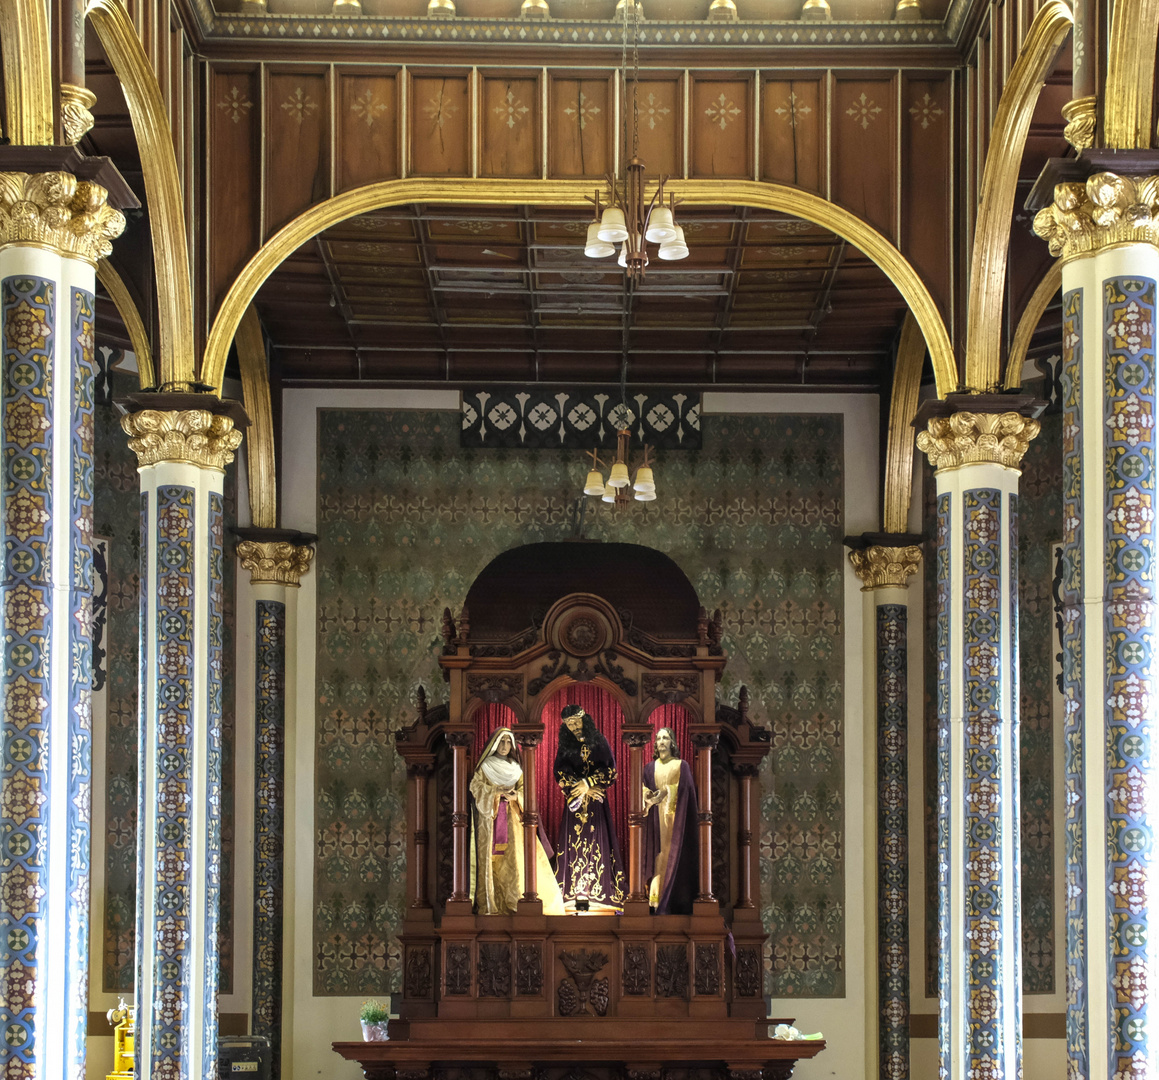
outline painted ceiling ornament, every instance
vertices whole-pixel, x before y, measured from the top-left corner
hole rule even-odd
[[[1140,243],[1159,245],[1159,176],[1127,177],[1103,171],[1092,176],[1084,183],[1072,182],[1056,184],[1053,203],[1036,213],[1033,225],[1034,233],[1048,242],[1051,254],[1065,259],[1094,252],[1117,243]]]

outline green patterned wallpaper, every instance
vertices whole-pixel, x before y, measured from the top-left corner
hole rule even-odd
[[[394,933],[401,920],[405,868],[404,773],[390,734],[413,719],[415,691],[423,683],[435,703],[445,694],[436,661],[442,608],[458,611],[474,577],[497,553],[517,545],[570,536],[570,508],[586,471],[582,454],[546,451],[461,451],[456,412],[325,410],[318,415],[317,706],[314,925],[314,991],[321,995],[355,995],[398,990],[400,950]],[[742,682],[750,688],[754,713],[771,725],[773,750],[762,774],[761,907],[770,936],[765,991],[776,996],[841,996],[845,993],[844,647],[843,578],[844,492],[841,415],[706,416],[702,451],[664,454],[657,466],[659,500],[616,513],[599,504],[589,506],[586,536],[653,546],[678,561],[708,608],[722,608],[728,664],[719,695],[732,702]]]

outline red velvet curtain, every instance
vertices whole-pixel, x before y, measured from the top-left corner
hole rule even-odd
[[[563,797],[553,776],[561,709],[570,704],[580,704],[592,718],[601,734],[607,739],[617,762],[617,779],[608,792],[608,800],[623,859],[628,858],[628,748],[619,734],[624,719],[619,704],[610,693],[592,683],[573,683],[563,688],[545,705],[542,716],[545,732],[536,757],[536,795],[540,815],[551,843],[555,846],[563,808]],[[655,731],[664,726],[673,730],[680,756],[692,762],[692,747],[688,735],[689,713],[680,705],[663,705],[648,717]],[[511,709],[501,704],[488,704],[475,713],[475,753],[479,753],[492,733],[499,727],[516,727],[516,716]],[[644,748],[644,763],[650,759],[651,748]]]

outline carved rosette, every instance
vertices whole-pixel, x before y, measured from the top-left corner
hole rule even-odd
[[[67,172],[26,173],[0,173],[0,246],[12,244],[31,244],[49,248],[65,256],[81,259],[95,266],[98,260],[111,254],[113,240],[124,232],[125,220],[121,212],[107,205],[107,190],[94,182],[80,180]]]
[[[243,540],[238,542],[236,551],[241,567],[249,571],[251,584],[272,584],[299,588],[301,576],[308,572],[315,550],[310,546],[283,541],[269,542]]]
[[[1092,176],[1084,183],[1072,182],[1056,184],[1053,203],[1038,212],[1034,220],[1034,232],[1048,242],[1051,254],[1065,259],[1090,254],[1114,244],[1135,243],[1159,246],[1159,176],[1125,177],[1103,171]]]
[[[916,440],[918,448],[927,455],[936,472],[972,464],[996,464],[1011,469],[1018,469],[1030,442],[1040,431],[1040,422],[1015,412],[995,413],[977,413],[963,411],[947,416],[931,417],[927,431],[919,433]]]
[[[60,104],[61,122],[66,144],[75,146],[94,125],[95,120],[91,110],[97,99],[95,94],[89,89],[69,83],[61,83],[60,88]]]
[[[861,591],[866,592],[884,588],[905,588],[909,577],[917,572],[921,559],[921,548],[915,545],[896,547],[881,545],[873,545],[865,549],[851,551],[850,560],[857,575],[863,583]]]
[[[1093,145],[1097,121],[1097,97],[1092,95],[1071,100],[1061,107],[1062,118],[1067,121],[1064,131],[1064,138],[1080,153]]]
[[[146,409],[122,417],[122,427],[129,436],[129,446],[137,456],[139,469],[165,462],[185,463],[221,471],[234,460],[234,452],[241,443],[243,432],[235,429],[233,419],[201,409],[167,411]]]

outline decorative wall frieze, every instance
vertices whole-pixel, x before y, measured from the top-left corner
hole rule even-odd
[[[239,540],[236,551],[241,567],[249,572],[251,584],[273,584],[300,588],[300,579],[309,570],[314,553],[312,546],[285,541],[271,541]]]
[[[48,172],[40,173],[0,172],[0,245],[27,244],[47,247],[63,255],[81,259],[95,266],[98,260],[112,253],[111,241],[122,234],[125,226],[124,216],[107,203],[108,191],[92,181],[80,180],[68,172]]]
[[[1159,176],[1127,177],[1100,171],[1083,182],[1060,183],[1055,186],[1053,203],[1036,213],[1033,225],[1034,233],[1048,242],[1051,254],[1065,259],[1090,254],[1114,244],[1139,243],[1159,246]]]
[[[129,446],[137,456],[139,469],[165,462],[186,463],[222,471],[234,458],[234,452],[241,443],[242,432],[236,429],[232,418],[203,409],[165,410],[144,409],[121,417],[122,428],[129,436]]]
[[[953,469],[969,464],[996,464],[1013,469],[1018,469],[1030,442],[1040,431],[1040,421],[1016,412],[986,413],[960,411],[947,416],[934,416],[929,419],[927,431],[919,433],[916,440],[919,450],[926,454],[936,471]]]
[[[1061,111],[1063,118],[1067,121],[1064,131],[1064,136],[1068,142],[1079,153],[1093,145],[1097,121],[1097,97],[1092,95],[1073,99],[1063,105]]]
[[[885,588],[906,588],[909,577],[917,573],[921,560],[921,548],[916,545],[893,547],[885,545],[874,545],[867,548],[850,552],[850,561],[862,584],[862,592]]]
[[[94,126],[95,120],[91,110],[97,99],[95,94],[85,87],[63,82],[60,86],[60,114],[66,142],[70,145],[77,145],[85,134]]]

